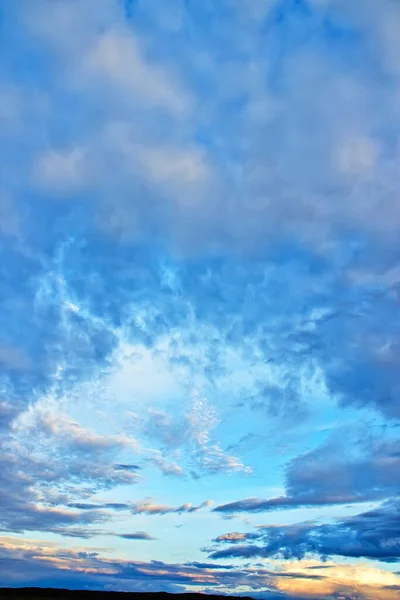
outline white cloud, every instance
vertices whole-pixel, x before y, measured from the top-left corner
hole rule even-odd
[[[90,118],[76,121],[65,145],[38,149],[34,162],[36,182],[60,193],[81,191],[81,185],[92,186],[88,197],[94,199],[94,219],[104,233],[118,235],[125,239],[146,239],[155,228],[172,245],[187,254],[212,250],[231,252],[255,252],[283,236],[297,239],[319,250],[329,249],[344,229],[356,228],[386,243],[387,232],[397,235],[398,155],[388,146],[386,133],[398,112],[399,78],[396,66],[398,6],[390,0],[374,1],[356,2],[314,0],[315,16],[298,13],[282,21],[277,40],[269,28],[261,29],[276,1],[254,0],[244,8],[226,0],[233,13],[220,28],[210,22],[210,46],[200,48],[196,37],[167,51],[160,32],[157,45],[147,29],[135,29],[135,21],[126,22],[121,5],[113,0],[79,2],[38,0],[33,10],[27,2],[21,19],[29,35],[55,58],[50,71],[57,72],[56,89],[72,95],[81,114],[90,114]],[[360,31],[357,51],[365,60],[356,62],[326,51],[330,44],[329,34],[311,35],[324,12],[346,30]],[[182,18],[182,5],[177,3],[164,30],[165,8],[149,22],[165,31],[178,31]],[[34,123],[47,126],[57,114],[57,95],[49,88],[48,114],[38,105],[34,110]],[[9,92],[3,98],[5,119],[18,129]],[[42,146],[43,132],[33,126],[28,138],[40,137]],[[264,36],[272,51],[265,54],[258,41]],[[308,39],[307,44],[295,45],[299,31]],[[202,149],[196,134],[205,132],[206,143]],[[137,10],[151,18],[150,10],[143,6]],[[338,190],[337,170],[344,175]],[[362,179],[369,189],[357,187]],[[222,47],[230,59],[223,59]]]
[[[150,450],[148,452],[150,457],[147,461],[151,464],[154,464],[163,474],[168,476],[183,477],[184,475],[184,469],[175,462],[167,459],[160,450]]]
[[[61,151],[51,150],[40,155],[38,158],[34,167],[33,178],[40,186],[57,192],[62,196],[64,192],[69,193],[77,189],[83,185],[85,180],[85,154],[83,149],[79,148],[75,148],[68,151]]]
[[[212,441],[212,435],[219,422],[218,414],[214,406],[205,398],[195,395],[187,417],[191,430],[189,434],[190,441],[195,444],[195,455],[198,467],[206,472],[225,473],[235,473],[243,472],[248,474],[251,473],[251,468],[245,466],[240,459],[224,452],[219,443]]]
[[[172,371],[162,354],[158,355],[142,345],[130,345],[123,342],[114,355],[115,367],[105,383],[106,388],[118,404],[127,407],[131,410],[140,407],[142,411],[144,406],[153,404],[165,398],[179,397],[182,392],[179,382],[181,374],[178,368]]]
[[[162,108],[178,116],[185,113],[190,107],[191,101],[187,92],[172,74],[166,68],[146,59],[138,41],[132,31],[120,29],[108,31],[101,36],[90,50],[84,64],[83,75],[87,74],[86,70],[105,75],[104,83],[106,91],[109,84],[115,85],[117,94],[126,94],[141,101],[145,106]]]
[[[367,137],[348,137],[342,140],[337,150],[336,160],[339,168],[344,175],[354,175],[369,176],[373,175],[379,155],[379,149],[372,139]]]
[[[315,560],[297,560],[293,562],[282,563],[281,561],[272,561],[284,576],[277,574],[276,583],[277,589],[283,592],[301,594],[308,598],[333,596],[338,599],[359,598],[359,594],[379,600],[393,600],[396,595],[395,588],[400,584],[400,578],[396,574],[376,568],[365,563],[355,564],[337,564],[330,562],[321,563]],[[314,576],[320,576],[313,579],[303,579],[310,574],[310,568]]]
[[[131,149],[140,168],[144,170],[150,180],[160,184],[172,187],[170,193],[189,186],[193,188],[202,185],[209,175],[209,168],[206,163],[204,155],[196,148],[158,147],[138,146]]]

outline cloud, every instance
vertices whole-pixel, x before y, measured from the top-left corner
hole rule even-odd
[[[167,458],[171,454],[177,456],[184,454],[190,459],[191,466],[195,466],[200,473],[250,473],[251,469],[245,466],[238,457],[228,454],[215,439],[213,432],[219,424],[218,414],[215,408],[207,398],[201,397],[195,392],[191,392],[192,400],[188,402],[185,410],[172,414],[160,409],[150,408],[144,416],[134,418],[133,431],[145,436],[155,443],[161,446],[161,450],[153,449],[149,452],[147,462],[156,465],[164,474],[181,477],[185,476],[185,469],[174,461]],[[178,368],[176,374],[178,381],[183,378],[182,368]],[[188,363],[185,370],[191,371],[191,364]],[[182,347],[182,354],[191,351]],[[166,351],[166,360],[170,359]],[[157,367],[162,368],[162,364],[158,365],[157,359]]]
[[[18,413],[18,409],[15,404],[5,400],[0,402],[0,429],[8,430],[8,428],[12,420],[16,417]]]
[[[93,17],[97,4],[91,0],[83,7],[78,8],[69,2],[63,2],[56,6],[46,0],[41,0],[36,11],[26,10],[20,18],[20,26],[39,43],[57,53],[57,58],[65,70],[63,74],[67,79],[69,86],[76,86],[77,92],[84,93],[97,86],[101,89],[108,90],[109,99],[119,102],[123,93],[129,96],[128,103],[138,100],[146,106],[159,107],[169,112],[180,114],[190,106],[190,96],[175,75],[166,66],[151,58],[151,54],[126,21],[120,6],[113,0],[106,0]],[[41,20],[40,15],[45,13],[51,17],[53,27],[49,27]],[[70,36],[73,31],[87,35],[73,39]],[[97,103],[102,99],[93,97]]]
[[[68,527],[71,535],[89,537],[96,534],[96,530],[90,530],[85,526],[107,521],[110,515],[105,511],[122,508],[113,503],[105,504],[79,502],[75,500],[89,497],[97,490],[111,488],[119,484],[134,484],[138,477],[135,466],[115,464],[113,458],[122,451],[131,451],[136,447],[129,437],[100,435],[86,428],[59,412],[51,412],[38,405],[25,412],[11,410],[10,406],[4,402],[2,409],[3,432],[0,436],[1,460],[1,481],[3,492],[0,502],[1,508],[0,528],[4,531],[22,532],[27,531],[48,531],[68,535]]]
[[[218,573],[193,566],[174,565],[159,561],[145,562],[135,561],[123,561],[103,559],[98,553],[89,553],[72,550],[61,552],[56,548],[47,546],[40,551],[34,543],[27,542],[25,546],[13,543],[2,543],[2,548],[3,558],[8,559],[17,558],[24,554],[26,562],[25,580],[30,576],[31,569],[36,562],[35,555],[40,557],[40,562],[43,566],[42,574],[46,577],[46,567],[50,568],[51,576],[56,580],[58,569],[70,571],[71,577],[82,566],[88,571],[90,583],[90,575],[94,576],[94,585],[105,585],[108,580],[118,582],[123,581],[130,582],[128,589],[135,590],[135,582],[148,581],[154,590],[155,581],[157,586],[165,582],[186,586],[205,584],[215,586],[219,586]],[[245,573],[239,572],[227,578],[229,585],[229,579],[238,581],[243,578]],[[24,579],[24,572],[20,575]],[[84,580],[81,575],[80,581]],[[226,573],[223,569],[221,573]]]
[[[55,499],[57,504],[61,503],[56,493],[42,494],[39,489],[35,488],[35,471],[20,470],[20,464],[16,458],[8,455],[3,455],[1,461],[2,473],[0,480],[3,491],[0,502],[1,508],[0,527],[3,532],[10,531],[20,533],[27,531],[51,531],[56,532],[60,529],[64,529],[68,527],[74,528],[78,526],[98,523],[106,520],[106,515],[99,510],[72,510],[53,505]]]
[[[33,416],[33,427],[36,433],[43,433],[52,437],[54,441],[59,440],[77,451],[82,453],[96,451],[101,452],[115,449],[121,447],[127,447],[135,450],[137,446],[134,440],[124,437],[101,435],[83,427],[77,422],[62,414],[53,413],[42,411],[38,407]],[[28,414],[21,418],[29,422],[30,415]],[[20,423],[15,423],[15,429],[19,429]]]
[[[131,512],[134,514],[162,515],[176,513],[193,513],[198,511],[204,508],[210,507],[212,503],[209,499],[199,505],[193,505],[190,503],[185,503],[180,506],[174,507],[163,505],[154,504],[149,501],[144,501],[136,503],[131,503]]]
[[[0,199],[0,489],[0,528],[13,534],[31,531],[85,540],[100,536],[122,546],[128,540],[111,538],[113,532],[140,532],[147,515],[164,515],[180,544],[174,521],[180,513],[206,525],[196,528],[192,547],[204,547],[203,536],[219,522],[207,505],[199,504],[198,486],[212,486],[220,515],[304,508],[312,520],[318,507],[334,506],[328,514],[342,514],[344,504],[399,497],[398,429],[399,403],[398,135],[400,86],[398,27],[399,9],[395,0],[249,0],[246,4],[225,0],[216,3],[146,2],[39,0],[33,4],[8,3],[2,12],[5,52],[0,61],[0,157],[2,168]],[[397,550],[382,517],[359,517],[359,521],[338,521],[219,536],[215,552],[230,552],[250,562],[267,552],[334,554],[339,546],[347,556],[390,561]],[[107,563],[73,555],[71,561],[84,569],[90,585],[128,586],[124,581],[134,576],[138,590],[153,589],[152,576],[164,590],[181,590],[185,583],[233,591],[247,581],[267,598],[296,593],[281,583],[291,578],[294,586],[304,579],[272,575],[243,569],[224,579],[210,567],[162,567]],[[64,573],[54,564],[63,556],[47,556],[37,576],[37,560],[14,552],[12,561],[26,561],[27,577],[82,583],[83,578],[69,562]],[[358,597],[361,592],[332,585],[313,589],[314,596]],[[166,556],[168,539],[140,548]],[[161,503],[146,498],[162,485]],[[228,503],[233,488],[242,500]],[[364,595],[378,597],[374,588]]]
[[[72,187],[76,186],[79,158],[90,148],[88,162],[83,171],[94,176],[96,193],[107,190],[98,216],[104,230],[129,239],[144,234],[151,237],[154,227],[168,244],[190,252],[185,225],[198,252],[218,248],[230,253],[238,248],[247,253],[274,243],[284,235],[319,250],[334,245],[350,230],[358,229],[373,243],[387,244],[393,237],[398,214],[395,200],[397,151],[385,133],[388,122],[395,122],[396,113],[392,90],[399,88],[398,73],[393,67],[393,37],[391,24],[398,16],[391,0],[384,0],[378,13],[372,2],[365,11],[347,9],[342,2],[315,5],[309,10],[279,2],[261,4],[245,13],[227,0],[215,11],[214,25],[209,28],[210,43],[205,54],[201,35],[178,38],[168,46],[170,35],[153,14],[166,14],[160,5],[150,16],[142,3],[135,8],[135,20],[128,21],[117,2],[106,1],[93,19],[96,4],[90,1],[81,9],[68,2],[55,7],[44,1],[17,22],[27,36],[53,55],[64,89],[75,95],[79,110],[85,115],[89,105],[97,107],[97,119],[71,121],[75,135],[63,135],[65,144],[39,149],[40,163],[51,167],[38,170],[46,180],[55,182],[54,173],[59,173],[61,184],[70,175]],[[128,145],[146,179],[160,188],[149,195],[132,176],[132,160],[122,160]],[[133,133],[121,138],[115,155],[111,139],[104,133],[109,123]],[[58,110],[60,102],[53,89],[46,87],[52,111]],[[144,214],[140,198],[144,193],[152,204],[151,214]],[[344,38],[340,51],[332,30],[335,26]],[[180,7],[186,24],[192,23],[191,10]],[[196,193],[211,171],[213,184]],[[43,24],[42,13],[51,14],[53,29]],[[207,18],[206,9],[200,9],[195,28]],[[241,135],[234,135],[229,126],[235,117]],[[354,60],[346,60],[345,44],[352,48]],[[167,209],[159,205],[160,196],[171,199]],[[247,61],[237,55],[236,48],[246,49]],[[224,27],[214,26],[224,13]],[[357,40],[351,38],[351,31],[361,32]],[[46,73],[53,67],[44,64]],[[209,132],[197,136],[197,130]],[[117,168],[119,184],[114,177]]]
[[[263,512],[271,510],[290,508],[306,507],[335,504],[343,504],[358,501],[364,501],[352,495],[348,496],[323,496],[319,498],[313,497],[301,499],[283,496],[269,499],[249,498],[217,506],[214,511],[224,513],[255,512]]]
[[[99,504],[93,503],[75,502],[68,505],[69,507],[74,508],[81,510],[105,509],[116,510],[116,511],[123,510],[128,510],[130,505],[126,503],[109,503]]]
[[[62,588],[69,581],[69,589],[82,589],[82,582],[86,582],[86,589],[114,589],[126,591],[189,591],[195,589],[209,590],[214,594],[237,594],[238,587],[242,590],[240,594],[256,598],[262,597],[274,600],[302,600],[323,595],[326,599],[372,597],[382,600],[395,600],[399,578],[394,574],[364,565],[336,565],[332,563],[321,564],[317,561],[297,561],[284,566],[275,562],[271,570],[259,566],[255,569],[247,567],[231,569],[231,565],[220,566],[204,564],[173,564],[160,561],[128,561],[106,558],[97,550],[86,551],[81,549],[60,549],[54,544],[39,544],[33,540],[18,540],[4,538],[0,545],[2,581],[7,585],[10,581],[8,567],[17,561],[24,567],[19,573],[18,581],[20,585],[36,585]]]
[[[384,600],[390,600],[395,598],[398,591],[396,577],[392,574],[364,564],[356,565],[337,565],[333,563],[323,564],[311,561],[304,563],[297,561],[286,569],[282,569],[282,575],[286,573],[287,577],[282,576],[277,583],[277,589],[286,594],[296,594],[304,598],[322,597],[340,599],[360,599],[369,597]],[[310,569],[317,574],[323,576],[315,579],[302,578],[300,575],[310,573]],[[327,568],[329,574],[325,578],[323,575]]]
[[[77,148],[64,152],[52,150],[39,157],[34,169],[34,178],[39,185],[57,192],[62,195],[65,190],[71,191],[81,188],[84,182],[84,174],[85,158],[84,151]]]
[[[148,460],[149,463],[157,466],[164,475],[169,476],[181,477],[185,474],[183,470],[176,462],[172,462],[163,456],[161,451],[157,450],[152,450],[150,453],[150,457]]]
[[[294,459],[287,469],[287,482],[288,494],[300,499],[304,496],[317,496],[327,494],[329,503],[329,496],[349,495],[356,499],[377,499],[398,495],[400,480],[397,475],[399,464],[399,445],[397,437],[375,435],[371,433],[364,438],[358,438],[349,432],[346,449],[339,441],[341,437],[346,432],[339,429],[327,442],[309,452]]]
[[[69,507],[78,509],[81,511],[106,510],[121,511],[129,511],[133,514],[160,515],[172,514],[193,513],[200,511],[204,508],[208,508],[212,506],[212,501],[210,500],[205,501],[198,505],[194,505],[190,503],[185,503],[179,506],[171,506],[153,503],[150,499],[141,501],[124,503],[113,502],[101,503],[79,502],[69,503]]]
[[[399,469],[399,445],[397,439],[384,441],[369,436],[362,441],[355,439],[351,432],[346,436],[346,432],[338,430],[333,436],[320,446],[292,460],[286,468],[286,483],[287,495],[268,499],[256,498],[249,498],[217,506],[213,510],[220,513],[261,512],[282,509],[323,506],[370,501],[398,495],[400,482],[398,475]],[[347,444],[343,447],[342,440],[347,437]]]
[[[187,428],[188,424],[186,420],[179,421],[170,414],[165,411],[150,408],[143,427],[144,433],[152,440],[156,440],[162,443],[165,448],[176,448],[182,445],[186,440],[188,436]]]
[[[218,443],[211,443],[211,434],[218,424],[219,420],[217,411],[206,398],[200,397],[196,394],[193,400],[187,419],[190,430],[190,440],[195,446],[195,453],[199,466],[207,471],[218,473],[228,472],[229,473],[238,472],[251,473],[251,468],[244,465],[241,460],[234,456],[225,453]]]
[[[73,464],[57,464],[41,459],[36,453],[23,454],[4,433],[0,437],[1,458],[0,463],[0,482],[2,490],[0,501],[0,530],[6,532],[23,533],[27,531],[39,531],[77,537],[90,537],[100,534],[95,527],[107,521],[109,517],[104,507],[92,505],[88,506],[70,503],[71,494],[78,496],[88,494],[87,489],[79,489],[79,481],[86,481],[88,468],[83,461],[79,469],[77,463]],[[92,466],[92,476],[104,476],[105,468],[102,474],[98,467],[97,474]]]
[[[92,486],[92,490],[106,488],[121,483],[135,483],[139,477],[135,469],[121,467],[114,461],[122,452],[137,453],[136,441],[124,435],[102,435],[83,426],[60,412],[49,409],[46,404],[38,402],[35,407],[20,415],[13,424],[13,438],[9,443],[9,447],[20,464],[37,478],[38,484],[58,486],[63,490],[67,484],[78,491],[80,482],[84,482],[86,486]],[[29,446],[34,438],[35,442],[33,449]]]
[[[172,77],[166,69],[156,63],[152,64],[144,55],[137,40],[130,30],[121,28],[120,30],[110,30],[99,37],[94,46],[90,49],[84,69],[104,74],[107,83],[115,85],[117,93],[128,93],[134,98],[139,98],[144,105],[154,105],[178,114],[184,113],[190,106],[189,95],[178,82],[174,82]]]
[[[131,533],[115,534],[119,537],[123,539],[132,540],[142,540],[147,541],[156,539],[145,532],[134,532],[136,533]]]
[[[231,542],[235,543],[239,541],[247,539],[247,534],[242,533],[232,532],[233,533],[229,533],[222,535],[218,536],[216,539],[217,542]]]
[[[287,559],[301,559],[310,554],[315,554],[323,558],[336,556],[352,558],[364,558],[391,563],[400,561],[399,530],[399,505],[397,499],[383,504],[378,508],[342,520],[338,520],[333,524],[300,523],[296,525],[278,526],[260,526],[258,532],[248,533],[241,536],[237,534],[226,534],[218,537],[215,541],[219,543],[228,542],[232,545],[225,549],[213,551],[209,556],[214,559],[268,557],[278,556]],[[245,544],[237,543],[249,541],[257,543]]]

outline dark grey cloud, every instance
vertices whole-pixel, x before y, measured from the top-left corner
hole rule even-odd
[[[69,507],[74,508],[81,510],[98,510],[105,509],[114,510],[118,511],[129,510],[130,505],[126,503],[105,503],[101,504],[97,503],[90,503],[80,502],[82,503],[76,502],[78,503],[72,503],[68,504]]]
[[[201,569],[222,569],[229,570],[237,568],[233,565],[221,565],[214,563],[207,563],[195,561],[192,562],[184,563],[184,566],[195,567]]]
[[[353,495],[343,496],[331,496],[325,495],[320,497],[312,496],[309,497],[305,496],[302,499],[284,496],[268,499],[254,498],[250,498],[232,502],[214,507],[216,512],[232,514],[242,512],[264,512],[272,510],[283,509],[307,507],[338,504],[349,503],[364,500]]]
[[[259,527],[257,531],[244,534],[227,534],[219,536],[215,541],[219,544],[229,542],[229,547],[222,550],[215,550],[208,555],[214,559],[267,557],[281,557],[285,559],[300,559],[309,554],[315,554],[324,559],[328,557],[336,556],[352,558],[364,558],[386,562],[400,562],[400,504],[398,500],[392,500],[385,503],[380,507],[346,519],[338,520],[333,524],[300,523],[296,525],[280,526],[272,526],[268,525]]]
[[[114,534],[118,537],[129,540],[140,540],[147,541],[153,540],[157,539],[153,537],[149,534],[146,532],[140,531],[138,532],[130,533]]]
[[[136,471],[141,469],[142,468],[138,465],[132,464],[116,464],[115,463],[114,468],[122,470],[131,471]]]
[[[301,499],[304,496],[327,496],[334,497],[347,496],[362,500],[377,499],[394,496],[400,494],[400,442],[397,437],[385,435],[384,431],[376,433],[361,429],[361,438],[358,430],[355,434],[351,430],[338,429],[325,443],[311,451],[297,457],[289,464],[286,474],[287,495]]]
[[[365,283],[353,280],[356,276],[353,272],[359,270],[361,279],[363,270],[369,267],[355,264],[348,267],[348,289],[358,290],[359,300],[350,300],[346,309],[333,321],[327,321],[321,324],[316,334],[320,347],[315,354],[324,370],[327,384],[331,392],[338,397],[342,406],[372,407],[389,419],[398,420],[400,416],[400,410],[398,400],[399,387],[398,376],[398,344],[400,325],[397,305],[399,290],[399,280],[390,281],[390,276],[385,284],[380,283],[378,275],[375,285],[371,280]],[[390,271],[390,266],[380,266],[381,271]],[[391,259],[392,267],[397,263],[396,259]],[[347,340],[340,348],[339,340]]]

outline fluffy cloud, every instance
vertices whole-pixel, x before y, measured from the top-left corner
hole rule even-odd
[[[61,112],[74,134],[63,133],[52,148],[38,142],[38,176],[63,195],[69,177],[73,191],[81,180],[103,200],[98,215],[102,228],[128,239],[150,236],[154,229],[173,245],[189,251],[189,235],[199,251],[221,248],[253,250],[284,235],[321,249],[355,228],[383,244],[394,239],[397,210],[396,195],[398,152],[386,133],[388,122],[397,122],[392,89],[400,89],[398,71],[393,68],[393,38],[391,24],[399,18],[391,0],[384,0],[378,12],[371,1],[366,10],[349,9],[341,2],[315,4],[309,9],[286,2],[270,2],[248,15],[227,0],[209,15],[204,7],[196,15],[180,6],[187,27],[197,28],[198,35],[183,39],[161,27],[157,15],[165,13],[159,3],[150,14],[140,2],[135,8],[135,21],[127,21],[118,2],[106,1],[100,9],[91,1],[78,10],[71,1],[54,6],[44,1],[21,17],[15,9],[8,9],[6,18],[40,47],[53,52],[60,83],[77,101],[77,117],[71,118],[51,85],[44,85],[50,110]],[[352,46],[352,61],[346,59],[352,31],[359,31],[361,37]],[[129,133],[112,140],[107,133],[110,126]],[[207,54],[201,23],[209,20]],[[45,26],[40,14],[51,14],[52,28]],[[339,31],[344,39],[340,49],[332,31]],[[97,115],[84,122],[90,105]],[[229,128],[233,118],[237,124],[237,134]],[[153,207],[144,211],[142,197]],[[46,117],[47,128],[55,127],[51,118]],[[149,24],[158,35],[149,36]],[[224,28],[217,25],[223,14]],[[240,47],[248,60],[238,54]],[[170,200],[160,205],[161,198]]]

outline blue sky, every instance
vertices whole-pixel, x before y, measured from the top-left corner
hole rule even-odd
[[[0,0],[0,372],[0,579],[3,584],[136,591],[200,591],[249,595],[261,599],[393,600],[399,597],[400,389],[399,135],[400,131],[400,3],[391,0]]]

